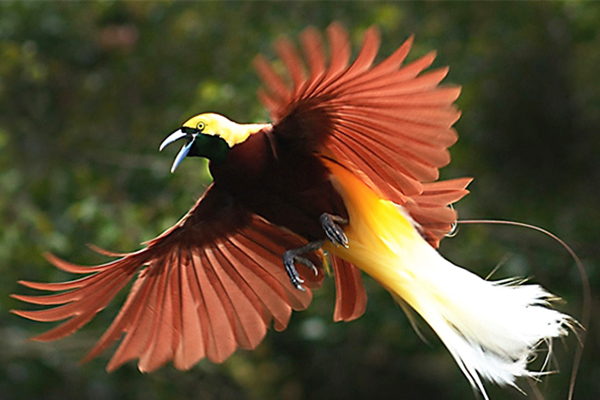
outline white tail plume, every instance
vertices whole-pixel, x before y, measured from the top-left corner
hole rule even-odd
[[[498,384],[515,386],[518,377],[538,377],[543,372],[528,371],[528,364],[534,358],[541,344],[546,343],[550,357],[552,339],[566,335],[576,322],[572,318],[549,307],[554,297],[538,285],[526,284],[521,280],[488,281],[446,260],[421,237],[413,221],[406,217],[401,207],[380,198],[346,170],[334,166],[337,188],[344,198],[349,214],[350,224],[344,228],[349,241],[349,248],[326,246],[327,250],[349,261],[373,277],[396,297],[406,311],[414,310],[430,325],[448,349],[471,384],[488,399],[481,379]]]

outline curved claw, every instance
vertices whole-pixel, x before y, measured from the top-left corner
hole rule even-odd
[[[305,282],[300,276],[295,267],[295,262],[301,263],[312,270],[317,277],[318,273],[318,268],[307,258],[299,256],[301,255],[319,249],[323,245],[323,241],[318,241],[314,242],[311,242],[304,246],[299,248],[287,250],[283,255],[283,262],[291,283],[297,289],[303,291],[307,291],[301,284]]]
[[[307,258],[299,256],[295,256],[294,259],[294,261],[299,262],[306,266],[307,267],[312,270],[316,277],[317,275],[318,277],[318,268]]]
[[[302,291],[307,291],[301,284],[305,282],[300,276],[295,267],[294,263],[297,256],[294,254],[293,250],[289,250],[284,253],[283,257],[284,265],[289,277],[290,281],[295,288]]]

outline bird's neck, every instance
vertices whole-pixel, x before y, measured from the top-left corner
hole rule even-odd
[[[254,185],[256,180],[260,178],[273,161],[274,157],[272,149],[266,133],[270,126],[257,124],[238,125],[246,129],[246,137],[240,136],[238,137],[245,139],[239,142],[228,150],[226,156],[223,160],[211,159],[209,166],[211,174],[215,182],[228,187],[232,189]],[[240,135],[244,134],[244,129],[238,131],[233,133]]]
[[[228,143],[229,147],[233,147],[242,143],[246,141],[251,135],[256,133],[262,130],[270,127],[270,124],[240,124],[230,121],[230,123],[228,124],[221,125],[219,132],[219,136],[221,137]]]

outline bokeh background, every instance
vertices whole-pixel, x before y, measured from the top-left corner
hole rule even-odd
[[[202,193],[210,179],[201,160],[188,161],[173,176],[168,172],[176,149],[158,153],[158,144],[186,118],[202,111],[218,111],[238,121],[263,121],[269,118],[255,97],[259,82],[250,64],[257,52],[272,56],[271,43],[282,34],[293,38],[309,24],[322,29],[336,19],[348,28],[357,47],[367,26],[378,24],[382,33],[382,55],[388,55],[412,33],[416,38],[411,60],[435,48],[439,54],[434,66],[452,66],[447,81],[464,86],[458,103],[464,114],[456,126],[462,139],[452,148],[453,163],[443,170],[443,177],[475,176],[470,195],[456,206],[462,218],[508,218],[542,226],[562,236],[584,260],[593,290],[592,317],[598,315],[600,194],[600,5],[594,2],[566,1],[524,3],[236,2],[106,2],[1,2],[0,11],[0,396],[4,399],[394,399],[477,399],[449,354],[426,327],[422,328],[427,344],[416,335],[400,309],[383,289],[368,279],[369,304],[365,316],[351,323],[333,323],[333,278],[317,293],[309,310],[295,315],[284,333],[270,332],[256,351],[240,351],[220,366],[203,360],[189,372],[178,372],[170,365],[151,375],[142,375],[132,363],[108,375],[104,370],[110,353],[81,367],[78,362],[114,317],[123,295],[78,334],[58,342],[39,344],[24,340],[50,327],[9,315],[9,309],[27,307],[10,298],[9,293],[29,293],[15,283],[20,279],[54,281],[71,278],[50,266],[41,255],[48,250],[82,265],[106,261],[86,248],[87,242],[117,251],[132,251],[177,221]],[[490,226],[461,226],[456,237],[444,241],[441,250],[451,260],[485,276],[500,264],[494,278],[518,275],[532,278],[566,300],[556,306],[579,318],[582,314],[582,280],[565,250],[544,235],[517,228]],[[573,336],[554,343],[556,373],[536,385],[518,382],[529,398],[566,399],[577,340]],[[592,320],[576,388],[576,399],[600,399],[600,331],[597,318]],[[524,399],[517,390],[487,385],[492,399]]]

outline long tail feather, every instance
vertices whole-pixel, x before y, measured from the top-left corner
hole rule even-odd
[[[550,346],[552,338],[566,336],[575,323],[572,318],[549,307],[550,302],[556,298],[539,286],[516,280],[488,281],[446,260],[421,237],[414,222],[401,207],[380,197],[346,169],[335,163],[326,161],[333,174],[334,183],[344,198],[350,217],[350,224],[344,229],[349,241],[349,248],[328,246],[327,250],[362,269],[378,281],[400,301],[406,311],[413,310],[427,322],[444,343],[473,387],[477,388],[487,398],[482,380],[502,385],[515,385],[518,377],[536,377],[543,373],[528,370],[528,364],[534,357],[540,345],[545,342]]]
[[[564,241],[556,235],[540,227],[525,223],[513,221],[499,220],[487,220],[460,220],[456,223],[463,224],[483,224],[513,226],[534,230],[539,232],[551,238],[561,245],[569,254],[575,263],[581,278],[582,298],[582,311],[580,319],[582,329],[577,332],[580,345],[575,352],[573,364],[571,372],[571,379],[567,398],[571,400],[574,395],[575,384],[583,355],[587,334],[585,327],[590,326],[591,312],[591,290],[588,276],[582,261],[571,247]]]

